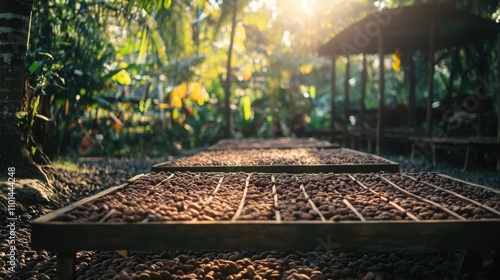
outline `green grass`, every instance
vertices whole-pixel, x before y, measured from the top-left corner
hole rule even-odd
[[[53,164],[54,166],[59,168],[68,170],[73,171],[78,171],[78,165],[75,163],[67,159],[61,158],[59,158],[55,160],[54,159]]]

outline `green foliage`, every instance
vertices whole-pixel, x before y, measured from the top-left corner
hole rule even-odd
[[[111,79],[115,81],[119,84],[125,86],[127,86],[131,84],[132,83],[132,79],[129,73],[123,69],[117,73],[112,76]]]
[[[15,113],[19,125],[26,125],[28,122],[28,114],[30,114],[26,111],[19,111],[21,112],[16,112],[16,115]]]
[[[61,158],[57,158],[57,159],[53,161],[54,166],[55,166],[58,168],[60,168],[72,171],[78,171],[78,165],[72,161],[65,159]]]
[[[240,99],[241,109],[242,107],[243,117],[245,121],[246,121],[250,120],[252,112],[251,111],[251,106],[252,106],[250,97],[246,96],[244,96]]]
[[[137,149],[149,145],[155,146],[159,154],[214,142],[222,136],[224,85],[228,72],[226,68],[233,0],[157,0],[153,1],[133,0],[106,1],[48,0],[35,3],[28,67],[33,94],[30,100],[31,111],[17,113],[21,124],[28,126],[47,124],[45,133],[52,136],[60,153],[70,148],[76,151],[85,135],[101,135],[103,139],[93,152],[109,153]],[[237,135],[247,137],[269,137],[304,133],[329,127],[331,118],[343,120],[345,61],[340,58],[335,62],[337,71],[335,109],[331,109],[329,58],[317,57],[316,51],[320,45],[351,23],[382,7],[414,4],[413,0],[398,1],[286,0],[271,1],[239,0],[238,4],[231,74],[231,106]],[[483,51],[477,45],[438,53],[436,88],[436,96],[441,99],[455,92],[472,92],[476,84],[472,80],[479,75],[475,68]],[[399,67],[387,67],[386,80],[387,104],[392,107],[408,102],[405,54],[398,63],[388,57],[386,64]],[[378,108],[378,58],[368,56],[366,110]],[[350,108],[354,111],[360,109],[361,75],[361,57],[351,57]],[[428,70],[425,53],[416,53],[417,105],[424,105]],[[475,9],[484,16],[492,15],[498,9],[491,4],[475,6],[472,1],[458,1],[456,5]]]
[[[153,99],[149,98],[145,100],[140,100],[139,103],[139,110],[141,113],[145,113],[149,108],[152,102],[152,100]]]

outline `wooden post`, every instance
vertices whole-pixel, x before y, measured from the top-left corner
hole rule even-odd
[[[65,280],[70,280],[75,279],[75,272],[76,256],[76,252],[59,252],[56,254],[57,262],[57,273],[58,279]]]
[[[409,127],[412,128],[416,126],[416,112],[415,114],[416,108],[416,79],[415,64],[413,52],[409,57],[409,80],[408,78],[409,84]]]
[[[488,59],[486,55],[480,55],[478,59],[477,66],[476,90],[475,93],[477,100],[478,104],[477,117],[477,136],[479,137],[484,136],[485,128],[485,101],[483,98],[488,94],[486,88],[488,85],[484,83],[486,78],[488,74],[488,70],[489,66],[488,63]]]
[[[363,54],[362,70],[361,77],[361,87],[360,108],[360,114],[359,118],[360,128],[361,133],[363,133],[364,127],[364,119],[365,111],[366,87],[367,79],[366,58],[366,54]]]
[[[376,140],[376,154],[379,155],[380,153],[381,140],[382,136],[383,124],[383,119],[385,103],[385,84],[384,61],[384,40],[382,32],[379,35],[378,42],[379,64],[379,87],[378,91],[379,95],[378,97],[379,101],[379,107],[377,119]]]
[[[349,113],[350,93],[350,87],[349,83],[350,75],[350,63],[349,56],[347,56],[346,59],[345,79],[344,82],[344,135],[345,141],[347,141],[348,135],[348,126],[350,122],[349,117]]]
[[[434,70],[435,64],[434,52],[435,46],[434,47],[435,35],[435,21],[436,20],[432,19],[430,25],[430,34],[429,57],[429,68],[428,91],[427,104],[426,127],[426,136],[431,137],[432,130],[431,125],[432,127],[432,105],[434,97],[434,76],[435,68]]]
[[[335,114],[337,113],[336,108],[335,102],[336,92],[336,56],[334,53],[331,57],[331,64],[332,62],[331,71],[331,119],[332,139],[332,140],[335,139]]]

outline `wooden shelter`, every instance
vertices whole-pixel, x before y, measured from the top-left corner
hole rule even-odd
[[[334,99],[336,95],[336,76],[335,61],[338,56],[346,56],[361,54],[378,54],[381,62],[385,54],[392,54],[397,50],[411,57],[417,50],[428,51],[429,55],[429,69],[426,123],[426,136],[431,136],[432,122],[432,105],[434,97],[434,76],[435,62],[434,53],[439,50],[497,38],[500,33],[500,25],[493,21],[473,14],[467,11],[457,9],[454,5],[429,3],[384,10],[373,13],[344,29],[319,48],[319,55],[331,57],[332,63],[331,80],[332,110],[335,110]],[[382,120],[385,102],[385,90],[384,63],[379,63],[379,85],[378,89],[379,107],[377,118],[376,137],[376,152],[380,153],[380,145],[383,134],[384,126]],[[415,89],[414,68],[409,74],[414,76],[409,78],[410,93],[409,100],[410,124],[415,113]],[[344,90],[345,98],[346,125],[348,120],[349,96],[349,88],[346,82]],[[361,83],[363,100],[366,84],[366,75],[363,73]],[[500,143],[500,109],[499,109],[498,120],[498,139]],[[349,79],[349,63],[346,68],[346,81]],[[363,72],[365,72],[366,62],[364,59],[363,66]],[[361,116],[365,113],[363,104],[361,110]],[[413,57],[410,62],[410,66],[414,67]],[[497,108],[500,108],[500,98],[496,98],[499,103]],[[334,115],[332,111],[332,125]]]

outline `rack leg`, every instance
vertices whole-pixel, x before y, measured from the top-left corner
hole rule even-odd
[[[58,252],[57,255],[57,275],[59,280],[73,280],[75,277],[75,270],[76,252]]]
[[[436,165],[436,146],[433,142],[432,144],[432,151],[433,163],[433,167],[437,166]]]
[[[469,250],[465,251],[465,255],[463,261],[461,269],[463,279],[478,279],[478,277],[484,277],[481,279],[491,279],[493,280],[500,279],[500,248],[495,250]],[[486,262],[490,262],[487,266],[483,266]]]
[[[414,161],[415,149],[415,142],[412,142],[411,147],[411,151],[410,158],[412,162]]]
[[[500,171],[500,150],[497,146],[497,155],[496,159],[497,163],[497,171]]]
[[[466,150],[465,160],[464,167],[462,171],[467,171],[468,161],[469,163],[470,151],[470,147],[471,146],[467,145]]]
[[[495,252],[495,254],[493,258],[492,270],[494,270],[491,273],[491,279],[500,279],[500,248],[497,248]]]
[[[481,251],[475,250],[467,250],[465,253],[465,257],[462,265],[461,272],[464,274],[465,278],[463,279],[475,279],[481,271],[482,256]]]

